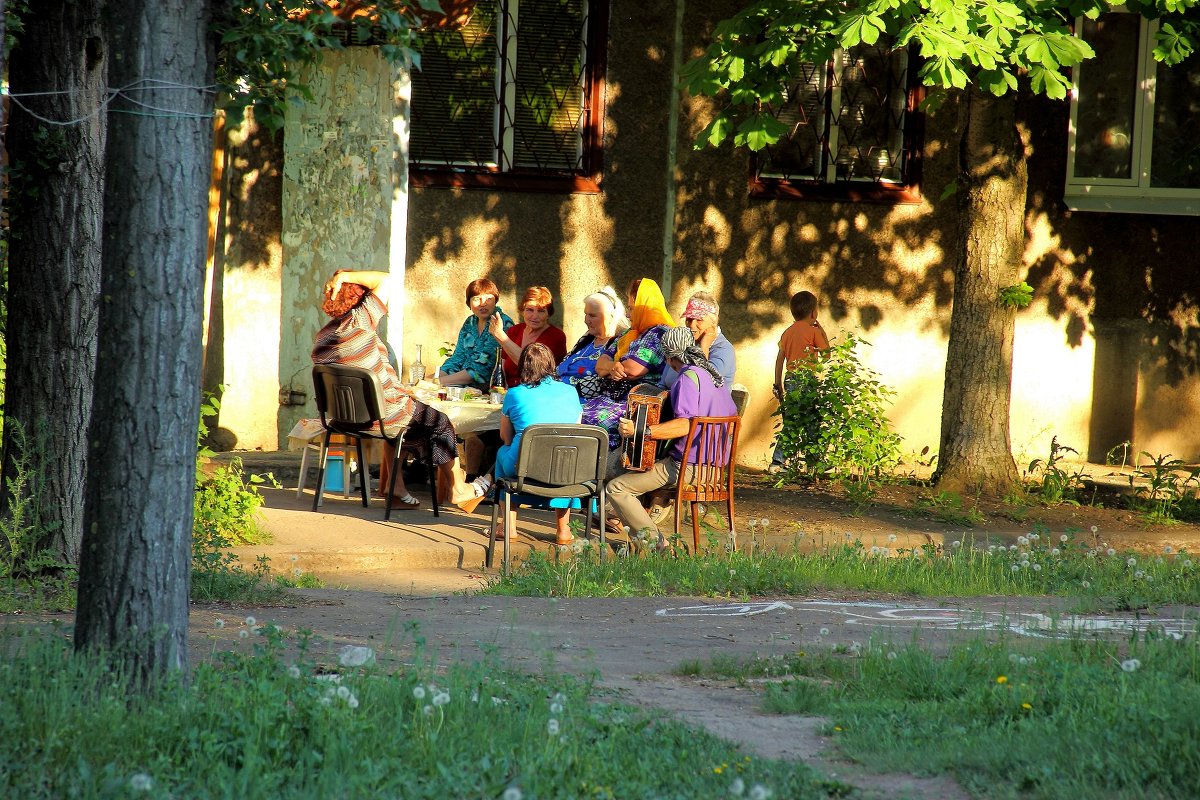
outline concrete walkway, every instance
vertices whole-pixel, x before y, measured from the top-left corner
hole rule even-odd
[[[320,510],[312,512],[315,469],[311,469],[303,495],[296,497],[300,453],[283,451],[271,453],[249,452],[222,454],[222,458],[241,457],[248,472],[271,472],[284,488],[265,488],[261,522],[270,537],[267,544],[236,548],[232,551],[244,564],[251,565],[261,556],[268,557],[272,571],[285,574],[297,569],[320,577],[330,587],[428,595],[469,591],[488,582],[484,568],[492,506],[485,503],[469,516],[453,506],[440,508],[440,516],[434,518],[427,485],[413,486],[413,493],[422,503],[420,509],[393,511],[390,522],[384,522],[384,501],[372,498],[370,508],[364,508],[357,493],[344,500],[341,491],[327,492]],[[513,538],[513,558],[521,558],[535,550],[550,551],[555,537],[552,512],[522,510],[518,516],[519,535]],[[502,542],[496,544],[496,567],[502,558]]]

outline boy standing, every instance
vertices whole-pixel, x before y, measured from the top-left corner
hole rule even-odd
[[[794,323],[785,330],[779,342],[774,376],[773,393],[778,400],[782,400],[785,391],[784,378],[785,370],[796,362],[814,358],[817,352],[829,348],[829,341],[817,318],[817,297],[809,291],[801,291],[792,296],[790,303]],[[769,472],[776,473],[782,471],[783,459],[780,449],[776,444]],[[788,421],[785,414],[784,425]]]

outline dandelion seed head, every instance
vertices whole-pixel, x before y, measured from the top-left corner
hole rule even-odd
[[[152,790],[153,786],[153,780],[151,776],[145,773],[137,773],[130,777],[129,783],[130,789],[136,792],[147,792]]]
[[[729,789],[731,795],[735,797],[741,797],[745,791],[745,785],[743,780],[739,777],[734,779],[731,783]]]
[[[963,543],[959,540],[953,540],[951,543],[951,547],[956,549],[961,547]]]
[[[771,523],[769,518],[764,517],[759,520],[760,527],[765,529],[770,527]]]
[[[359,702],[356,696],[352,695],[346,700],[348,707],[354,709],[359,706]]]
[[[988,549],[989,553],[994,553],[997,547],[993,544],[988,546]]]
[[[1091,533],[1093,534],[1097,534],[1098,532],[1098,526],[1094,525],[1092,525],[1090,529]]]
[[[425,705],[423,708],[423,714],[427,717],[433,716],[434,711],[434,707],[431,705]]]
[[[1059,538],[1059,541],[1064,544],[1068,542],[1069,538],[1066,534],[1062,534]]]
[[[1090,582],[1087,580],[1083,580],[1081,584],[1084,589],[1089,589],[1091,586]]]
[[[296,577],[300,577],[303,573],[301,569],[297,567],[293,569],[293,575]]]
[[[1141,570],[1136,570],[1134,573],[1134,577],[1135,579],[1139,579],[1143,578],[1145,573]]]
[[[1189,569],[1193,566],[1193,562],[1189,559],[1185,559],[1182,563],[1182,565],[1185,569]]]
[[[290,556],[290,561],[295,564],[298,560],[298,556],[294,554]]]
[[[1132,557],[1128,557],[1126,561],[1127,566],[1132,567],[1136,566],[1137,562],[1136,558]]]
[[[288,673],[290,677],[295,678],[299,678],[301,673],[299,667],[295,665],[291,665],[288,669]]]
[[[243,629],[239,631],[239,637],[243,639],[247,639],[249,635],[249,632],[245,629]]]
[[[772,795],[771,790],[760,784],[755,784],[750,790],[748,796],[752,800],[768,800]]]
[[[425,687],[421,685],[418,685],[413,688],[412,693],[415,699],[422,700],[426,697],[426,691]]]
[[[351,694],[350,689],[346,686],[337,686],[336,693],[339,698],[344,700],[348,698]]]
[[[1016,545],[1010,545],[1007,549],[1011,552],[1016,552],[1018,548],[1017,547]]]
[[[1144,574],[1144,580],[1148,583],[1153,582],[1153,575],[1149,573]]]
[[[830,634],[830,630],[826,627],[822,627],[819,631],[820,636],[827,636]]]
[[[1113,548],[1108,548],[1106,552],[1107,555],[1111,557],[1116,556],[1116,550]]]
[[[897,653],[893,651],[889,651],[886,656],[887,660],[895,660],[897,657]]]
[[[441,692],[435,693],[432,699],[432,704],[437,707],[444,706],[450,702],[450,694],[446,690]]]
[[[1024,536],[1019,536],[1017,540],[1018,545],[1023,547],[1029,544],[1029,540]]]
[[[563,705],[560,703],[552,703],[550,706],[550,712],[557,715],[563,713]]]
[[[1042,567],[1040,564],[1036,563],[1035,562],[1032,566],[1033,571],[1037,572],[1041,571]]]
[[[1035,532],[1030,534],[1028,538],[1032,541],[1037,542],[1035,541],[1040,541],[1040,534]]]
[[[1011,571],[1015,572],[1019,572],[1020,568],[1020,564],[1013,564],[1011,567]]]
[[[897,536],[894,534],[889,534],[888,537],[888,541],[890,542],[894,542],[897,540]]]
[[[251,616],[247,616],[245,619],[245,625],[248,627],[253,627],[256,625],[256,621],[255,617]]]
[[[1052,556],[1056,556],[1060,555],[1061,550],[1060,552],[1059,548],[1055,547],[1051,549],[1050,553]]]
[[[502,795],[502,800],[523,800],[523,794],[521,789],[516,786],[511,786],[506,788]]]
[[[1172,546],[1168,545],[1167,545],[1163,547],[1163,552],[1168,555],[1173,553],[1174,552]]]
[[[1140,668],[1141,664],[1140,660],[1133,658],[1122,661],[1120,665],[1123,672],[1131,673]]]
[[[554,736],[558,735],[560,731],[560,724],[557,718],[550,718],[547,723],[547,731],[549,735]]]

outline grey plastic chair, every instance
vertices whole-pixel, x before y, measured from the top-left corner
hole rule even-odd
[[[394,453],[385,511],[385,522],[390,520],[393,493],[402,450],[416,450],[412,443],[405,444],[406,427],[393,436],[386,435],[382,420],[383,392],[379,377],[371,370],[339,364],[317,364],[313,369],[314,398],[326,432],[321,445],[312,511],[318,510],[324,491],[324,475],[331,435],[338,434],[354,439],[359,463],[363,466],[360,484],[363,507],[369,507],[368,487],[369,479],[362,444],[362,439],[378,439],[393,446]],[[431,449],[425,448],[434,517],[439,516],[435,471],[431,462]]]
[[[609,453],[607,432],[599,426],[578,424],[534,424],[523,431],[519,448],[515,476],[497,479],[486,564],[490,569],[494,559],[496,521],[502,500],[504,517],[507,522],[513,504],[544,508],[562,508],[564,504],[552,502],[556,500],[595,500],[598,510],[598,529],[600,541],[600,559],[604,559],[605,543],[605,478]],[[504,535],[503,570],[509,570],[511,526],[506,525]],[[586,516],[590,530],[591,516],[580,502]]]

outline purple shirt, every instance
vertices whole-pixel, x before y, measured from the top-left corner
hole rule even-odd
[[[674,418],[689,418],[701,416],[736,416],[736,408],[727,385],[716,387],[709,373],[705,370],[694,367],[685,367],[668,392]],[[669,456],[678,461],[683,461],[685,436],[677,439],[670,445]],[[727,449],[722,448],[715,459],[713,449],[710,444],[706,461],[710,463],[724,464],[728,462],[729,454]],[[700,444],[697,440],[692,446],[690,456],[697,458]]]

